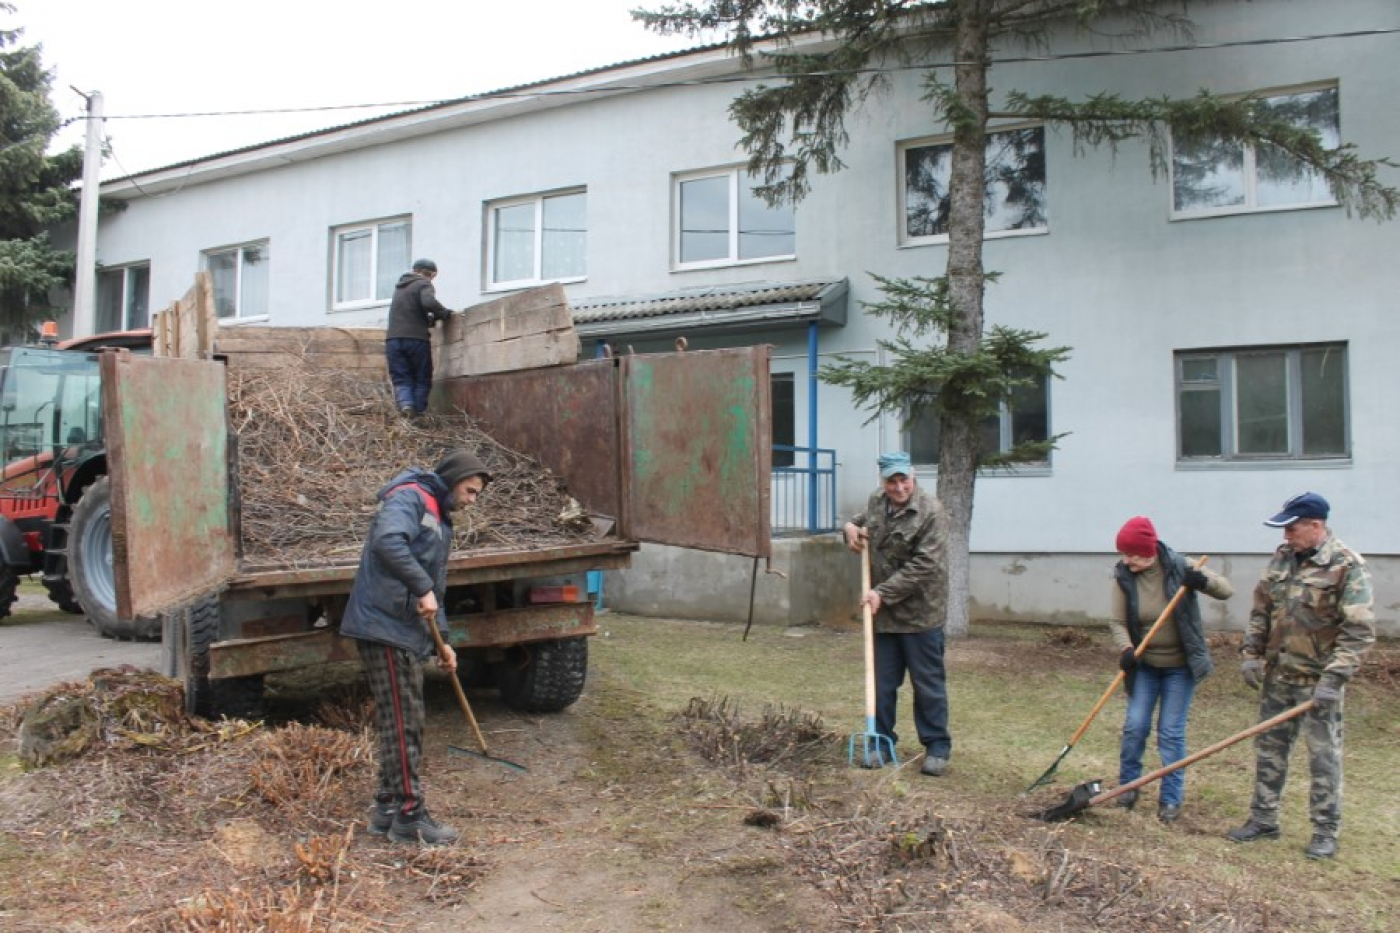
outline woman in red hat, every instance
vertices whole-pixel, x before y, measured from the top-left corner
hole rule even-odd
[[[1156,710],[1158,747],[1163,767],[1182,759],[1186,753],[1186,726],[1195,686],[1212,672],[1212,664],[1202,625],[1197,596],[1200,591],[1216,599],[1227,599],[1234,591],[1228,579],[1211,571],[1190,567],[1185,558],[1160,541],[1150,519],[1140,516],[1129,519],[1119,531],[1115,543],[1121,558],[1115,567],[1110,626],[1130,697],[1120,745],[1120,786],[1142,775],[1142,759]],[[1184,800],[1184,768],[1167,775],[1161,782],[1158,817],[1168,824],[1178,819]],[[1138,647],[1181,586],[1187,592],[1139,654]],[[1117,797],[1118,805],[1131,810],[1140,796],[1136,789]]]

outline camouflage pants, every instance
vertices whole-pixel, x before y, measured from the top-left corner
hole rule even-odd
[[[1301,728],[1308,748],[1311,779],[1309,802],[1310,817],[1315,833],[1336,837],[1341,817],[1343,785],[1343,725],[1342,706],[1341,702],[1323,715],[1314,709],[1256,736],[1256,779],[1250,815],[1256,823],[1267,826],[1278,826],[1280,802],[1288,771],[1290,751]],[[1287,684],[1270,677],[1263,684],[1259,709],[1259,720],[1264,721],[1310,699],[1314,686]]]

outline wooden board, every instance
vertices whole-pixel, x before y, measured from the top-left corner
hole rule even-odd
[[[212,350],[233,368],[266,369],[296,366],[350,370],[384,371],[386,367],[384,352],[384,330],[380,328],[286,327],[245,325],[218,329]]]
[[[572,364],[579,359],[581,347],[562,286],[553,283],[471,307],[451,317],[440,329],[441,342],[436,348],[435,372],[440,379]]]
[[[154,315],[152,324],[153,356],[189,359],[209,359],[211,342],[218,325],[214,307],[211,279],[207,272],[199,272],[195,283],[182,298]]]

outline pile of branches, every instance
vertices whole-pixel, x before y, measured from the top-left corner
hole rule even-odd
[[[820,715],[766,704],[758,721],[743,719],[737,703],[726,697],[708,699],[693,697],[679,716],[681,728],[695,750],[710,762],[742,769],[751,764],[800,771],[827,755],[837,737],[824,724]]]
[[[463,414],[427,415],[408,421],[398,414],[389,384],[382,374],[308,367],[228,371],[230,417],[235,437],[243,558],[246,567],[304,567],[355,562],[375,509],[377,491],[402,469],[414,465],[430,471],[449,449],[472,448],[494,477],[473,508],[456,514],[454,550],[525,550],[593,541],[597,532],[559,480],[536,460],[499,444]]]

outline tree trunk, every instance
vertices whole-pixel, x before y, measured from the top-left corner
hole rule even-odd
[[[958,17],[955,57],[955,91],[962,113],[953,115],[954,131],[949,188],[951,204],[947,274],[953,321],[948,332],[948,348],[952,354],[977,354],[983,333],[984,270],[981,257],[984,231],[985,134],[988,117],[986,0],[959,0],[964,13]],[[945,412],[941,420],[941,445],[937,492],[948,511],[950,526],[947,543],[948,577],[946,632],[953,637],[967,636],[970,623],[970,539],[977,466],[977,414],[958,407]]]

